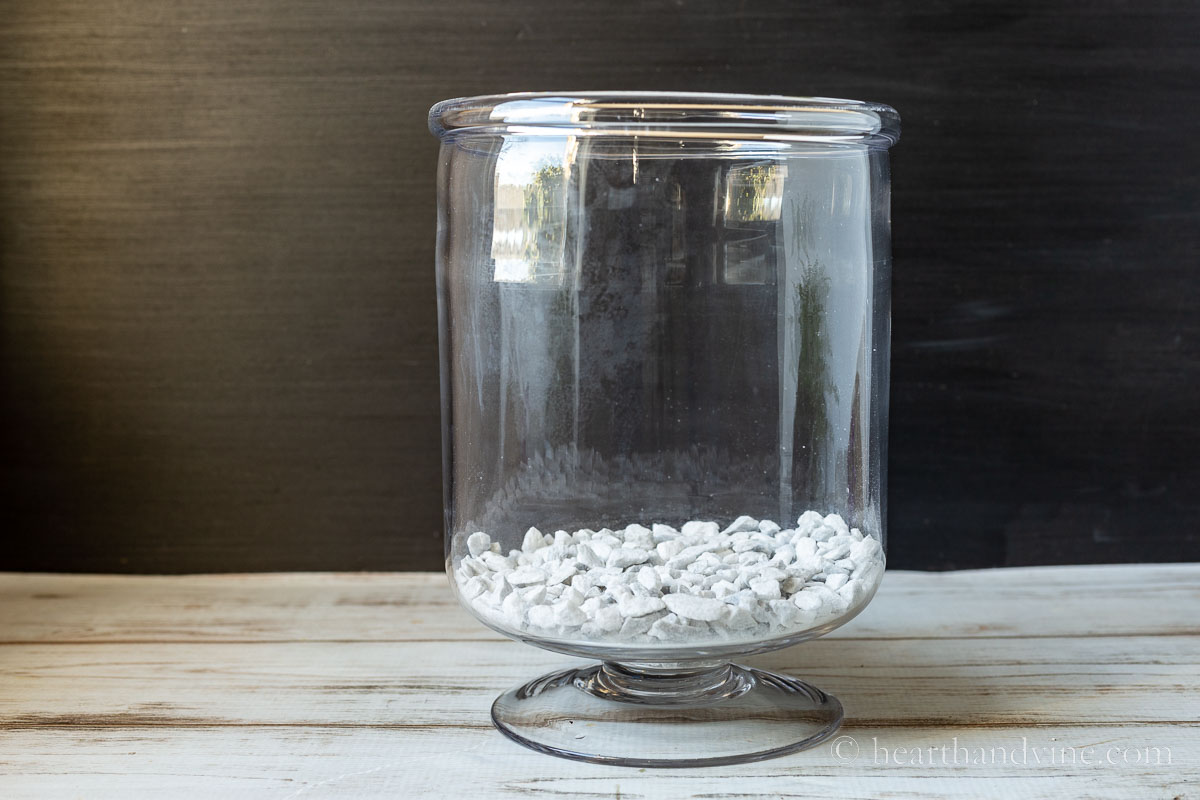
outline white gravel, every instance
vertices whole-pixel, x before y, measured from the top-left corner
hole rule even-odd
[[[849,528],[839,515],[806,511],[793,528],[783,529],[773,521],[741,516],[723,529],[713,521],[689,521],[677,529],[657,523],[648,528],[635,523],[619,530],[556,531],[552,536],[530,527],[519,549],[504,555],[486,532],[473,532],[466,540],[468,554],[454,570],[461,596],[478,614],[506,628],[562,639],[649,644],[751,639],[799,631],[832,621],[860,603],[880,580],[884,565],[883,550],[876,539]]]

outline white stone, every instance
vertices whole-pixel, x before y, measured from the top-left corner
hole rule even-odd
[[[647,632],[650,628],[661,616],[661,614],[650,614],[639,617],[631,617],[625,618],[620,628],[619,633],[621,637],[626,639],[636,637]]]
[[[536,605],[527,610],[527,617],[530,624],[537,627],[548,628],[555,626],[556,618],[553,608],[548,605]]]
[[[527,605],[523,598],[519,593],[513,592],[507,596],[502,604],[501,609],[502,613],[514,624],[519,624],[524,617]]]
[[[799,609],[810,612],[814,614],[820,612],[824,605],[823,599],[814,592],[804,590],[793,595],[790,599]]]
[[[767,599],[776,599],[781,597],[780,581],[769,578],[757,578],[749,581],[749,585],[754,594],[760,598]]]
[[[618,601],[618,607],[622,615],[626,617],[639,617],[663,609],[665,605],[664,600],[659,598],[629,596]]]
[[[637,573],[637,580],[640,585],[651,591],[657,591],[661,589],[662,585],[662,581],[660,576],[656,569],[652,566],[642,566]]]
[[[818,543],[826,541],[837,535],[836,530],[823,524],[810,534],[811,538]]]
[[[849,529],[846,523],[840,515],[834,513],[826,516],[823,520],[824,524],[835,531],[837,535],[849,535]]]
[[[614,548],[612,544],[598,537],[594,537],[589,542],[587,546],[593,551],[600,561],[600,565],[604,565]]]
[[[796,531],[805,535],[809,535],[820,527],[824,526],[824,517],[818,512],[810,510],[805,512],[797,519]]]
[[[821,555],[828,560],[832,561],[836,561],[846,557],[850,553],[851,547],[849,543],[845,544],[839,544],[825,550]]]
[[[653,549],[655,543],[651,530],[641,525],[635,523],[626,527],[623,532],[623,540],[625,544],[648,550]]]
[[[686,546],[683,542],[678,539],[669,539],[659,543],[655,548],[659,556],[664,562],[669,560],[681,552]]]
[[[789,567],[794,571],[804,571],[813,574],[820,572],[830,565],[828,561],[820,556],[815,555],[798,555],[795,562]]]
[[[627,586],[632,583],[636,583],[636,574],[630,571],[620,571],[608,577],[608,586]],[[623,569],[620,567],[610,567],[605,569]]]
[[[621,628],[625,618],[620,611],[615,605],[609,605],[600,608],[594,613],[593,618],[597,627],[602,631],[607,632],[615,631]]]
[[[856,579],[850,579],[837,589],[839,596],[845,600],[848,605],[853,605],[863,598],[867,592],[866,588],[860,580]]]
[[[738,589],[732,582],[723,579],[719,579],[710,587],[715,597],[722,598],[735,593]]]
[[[736,553],[742,553],[763,548],[765,545],[763,541],[758,539],[747,538],[734,542],[731,549]]]
[[[724,625],[732,630],[742,630],[754,626],[758,624],[752,613],[744,607],[738,606],[727,606],[728,610],[723,618]]]
[[[800,630],[809,628],[816,624],[818,620],[818,613],[801,607],[797,606],[797,612],[793,619],[793,625],[795,629]]]
[[[715,522],[709,521],[689,521],[680,528],[681,535],[685,537],[693,537],[701,539],[708,539],[719,535],[720,531],[719,525]]]
[[[550,585],[556,584],[560,584],[570,579],[578,573],[577,565],[572,561],[565,561],[557,564],[547,576],[546,583]]]
[[[878,541],[872,537],[866,537],[851,545],[848,557],[858,563],[860,563],[873,560],[878,557],[881,547]]]
[[[490,571],[501,571],[516,568],[515,559],[510,559],[490,550],[482,553],[479,559]]]
[[[609,589],[609,596],[615,601],[619,602],[633,598],[635,594],[626,585],[614,583]]]
[[[672,527],[662,524],[654,523],[651,528],[654,541],[658,543],[679,537],[679,531]]]
[[[787,600],[779,599],[773,599],[768,602],[768,606],[772,613],[771,623],[773,627],[786,628],[794,626],[796,620],[802,613],[794,604]]]
[[[465,599],[470,600],[484,592],[487,588],[481,577],[477,576],[472,576],[461,584],[461,594]]]
[[[531,553],[547,544],[541,532],[535,527],[531,527],[527,531],[524,537],[522,545],[522,550],[526,553]]]
[[[606,561],[606,566],[622,568],[645,563],[649,557],[649,553],[645,550],[631,547],[627,548],[613,549]]]
[[[682,639],[687,635],[689,628],[685,625],[681,624],[677,616],[673,614],[669,614],[653,622],[647,633],[651,637],[663,640],[675,640]]]
[[[588,615],[577,605],[572,605],[561,600],[553,605],[554,619],[556,624],[571,627],[578,627],[588,620]]]
[[[724,603],[716,598],[705,598],[684,594],[675,593],[664,595],[663,601],[671,612],[685,619],[705,621],[713,621],[719,619],[723,613]]]
[[[604,566],[605,562],[603,558],[594,550],[590,543],[578,545],[576,557],[580,563],[592,568]]]
[[[534,567],[523,567],[507,574],[506,578],[511,585],[515,587],[521,587],[537,583],[544,583],[547,577],[545,572],[541,569]]]
[[[759,530],[759,521],[749,516],[744,515],[739,517],[723,531],[720,532],[723,536],[742,531],[755,531]]]
[[[708,543],[706,544],[699,544],[687,547],[680,551],[674,556],[667,560],[666,564],[669,568],[676,569],[684,567],[690,564],[700,555],[711,551],[718,548],[718,543]]]
[[[859,567],[855,572],[856,579],[867,589],[874,586],[878,581],[884,569],[884,564],[880,561],[872,561],[863,566],[860,560]]]
[[[843,597],[822,583],[818,583],[808,587],[803,591],[806,593],[811,592],[820,597],[823,605],[822,614],[826,616],[836,614],[846,610],[848,603]]]
[[[764,562],[768,559],[764,553],[756,551],[751,551],[739,554],[738,563],[744,567]]]
[[[790,575],[780,583],[781,592],[786,595],[790,595],[802,590],[806,582],[806,577],[799,575]]]
[[[489,550],[491,543],[490,537],[487,533],[480,531],[471,534],[467,539],[467,545],[469,553],[473,557],[477,557]]]
[[[796,555],[796,547],[789,543],[783,545],[776,549],[773,555],[768,562],[785,566],[795,561]]]

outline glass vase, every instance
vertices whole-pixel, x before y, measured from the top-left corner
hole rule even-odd
[[[447,569],[459,601],[484,624],[516,640],[597,662],[543,676],[498,697],[491,714],[500,731],[530,748],[570,758],[635,766],[715,765],[762,759],[814,745],[832,736],[843,716],[838,700],[801,680],[733,663],[733,659],[793,645],[827,633],[862,611],[877,589],[884,569],[890,280],[888,148],[899,138],[899,117],[886,105],[825,98],[702,94],[561,92],[449,99],[432,107],[429,127],[441,140],[438,180],[437,277],[442,395]]]

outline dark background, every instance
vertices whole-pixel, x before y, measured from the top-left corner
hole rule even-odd
[[[533,89],[662,89],[830,95],[884,101],[901,110],[905,134],[893,152],[894,320],[889,566],[930,569],[1048,563],[1200,559],[1200,317],[1200,202],[1200,6],[1193,2],[744,2],[515,1],[167,2],[160,0],[13,0],[0,21],[0,569],[143,572],[440,568],[442,557],[435,300],[433,278],[435,141],[425,129],[427,107],[446,96]]]

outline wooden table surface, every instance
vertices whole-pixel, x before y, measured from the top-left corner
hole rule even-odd
[[[489,725],[488,706],[499,691],[573,660],[500,638],[455,606],[443,574],[287,574],[154,577],[1,574],[0,587],[0,798],[21,798],[471,798],[816,797],[825,798],[1200,798],[1200,564],[1013,569],[932,574],[889,572],[874,602],[858,619],[823,639],[745,661],[805,678],[841,697],[848,715],[839,739],[808,751],[752,765],[688,770],[645,770],[581,764],[532,753],[504,738]]]

